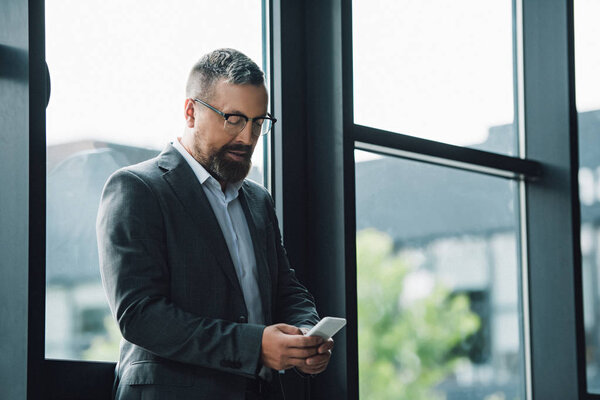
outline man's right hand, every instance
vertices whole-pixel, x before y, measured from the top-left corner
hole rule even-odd
[[[304,336],[302,332],[299,328],[285,324],[268,325],[263,331],[261,352],[261,361],[264,366],[277,370],[285,370],[294,367],[301,367],[305,365],[305,359],[318,354],[318,346],[323,343],[323,339],[315,336],[313,337]]]

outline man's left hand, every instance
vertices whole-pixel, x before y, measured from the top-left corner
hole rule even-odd
[[[314,375],[322,372],[326,369],[330,359],[331,355],[331,351],[334,346],[334,341],[330,338],[318,347],[317,355],[305,359],[304,365],[296,368],[302,372],[306,374]],[[305,335],[309,329],[302,328],[301,329]]]

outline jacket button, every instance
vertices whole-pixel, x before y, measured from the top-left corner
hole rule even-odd
[[[247,323],[247,317],[245,316],[241,316],[238,318],[238,322],[241,323]]]

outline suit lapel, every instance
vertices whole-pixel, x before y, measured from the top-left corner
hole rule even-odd
[[[208,199],[196,176],[186,161],[172,145],[168,145],[166,149],[159,155],[158,165],[166,171],[162,176],[168,183],[196,225],[200,227],[199,233],[208,244],[217,260],[234,287],[242,294],[242,292],[225,239]]]
[[[271,295],[272,291],[271,278],[266,253],[266,248],[265,215],[260,211],[264,209],[264,205],[260,204],[258,200],[245,181],[239,193],[240,202],[245,215],[252,240],[255,255],[259,289],[262,303],[265,322],[270,323],[272,319],[271,312]]]

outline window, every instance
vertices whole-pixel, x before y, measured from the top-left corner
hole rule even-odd
[[[71,1],[46,1],[46,55],[52,79],[52,96],[47,111],[47,131],[46,330],[46,358],[83,360],[87,359],[113,361],[118,358],[118,335],[101,286],[96,245],[95,222],[101,192],[106,179],[118,168],[152,158],[183,131],[183,105],[187,75],[194,62],[205,53],[219,47],[237,48],[265,67],[266,40],[261,0],[216,2],[188,0],[176,4],[160,1]],[[265,144],[256,146],[250,178],[260,182],[265,182]]]
[[[354,98],[354,123],[418,137],[510,155],[518,155],[517,136],[514,121],[513,1],[505,0],[484,1],[464,0],[451,2],[435,1],[422,1],[354,0],[353,5]]]
[[[569,3],[555,2],[552,7],[533,1],[462,2],[364,1],[352,1],[352,24],[343,31],[344,40],[352,40],[343,58],[352,73],[344,82],[345,191],[355,198],[344,205],[356,211],[356,219],[346,223],[346,246],[356,250],[356,270],[347,267],[347,291],[356,290],[356,298],[349,298],[349,319],[357,318],[357,348],[349,347],[349,360],[357,369],[349,371],[348,387],[354,399],[381,388],[384,399],[386,383],[404,380],[406,384],[395,388],[422,390],[412,398],[517,398],[521,399],[576,398],[578,392],[576,344],[575,304],[576,260],[572,245],[571,178],[563,173],[572,169],[569,144],[572,125],[569,50]],[[446,286],[447,304],[462,303],[466,316],[463,324],[431,323],[430,313],[421,311],[415,324],[430,323],[442,332],[458,328],[462,353],[446,343],[447,361],[463,357],[458,365],[439,373],[443,362],[427,368],[415,347],[421,338],[413,339],[408,349],[386,347],[385,330],[371,343],[368,332],[381,327],[371,320],[381,315],[365,312],[372,302],[409,315],[396,317],[396,325],[388,321],[393,334],[404,334],[402,320],[414,312],[403,299],[403,292],[436,293],[431,287]],[[361,254],[383,252],[381,267],[374,267]],[[364,365],[381,358],[379,375]],[[394,287],[380,292],[367,290],[371,284]],[[378,171],[364,172],[377,163],[388,165]],[[480,227],[501,227],[490,233]],[[439,218],[442,209],[448,209],[444,219]],[[508,217],[510,225],[499,222]],[[465,271],[462,265],[474,265]],[[410,285],[402,284],[410,276]]]
[[[589,277],[594,271],[593,250],[597,242],[585,225],[588,203],[593,205],[596,170],[581,164],[581,206],[582,219],[581,250],[584,254],[584,281],[577,278],[578,263],[573,263],[578,226],[571,213],[577,194],[577,165],[571,164],[569,144],[573,134],[571,34],[572,1],[514,1],[514,78],[518,83],[514,117],[490,122],[490,127],[513,125],[520,141],[519,158],[479,151],[469,143],[443,142],[442,133],[410,131],[409,126],[382,126],[360,119],[352,97],[361,95],[353,83],[352,2],[289,2],[273,0],[273,58],[286,68],[276,68],[279,114],[296,141],[286,150],[295,157],[286,157],[279,169],[299,175],[289,186],[300,186],[298,194],[284,204],[291,215],[299,208],[308,212],[298,214],[295,227],[287,217],[286,225],[294,234],[288,236],[287,247],[305,255],[314,277],[307,282],[318,298],[333,299],[320,305],[323,314],[348,316],[348,328],[337,336],[334,365],[323,379],[312,380],[315,398],[358,398],[358,346],[356,318],[356,171],[361,160],[354,156],[357,149],[369,150],[401,163],[432,163],[444,168],[455,167],[509,177],[512,186],[519,186],[521,219],[520,265],[522,272],[523,345],[526,399],[595,399],[594,377],[597,358],[593,348],[595,285]],[[0,53],[7,62],[1,70],[0,97],[10,118],[0,118],[2,183],[12,189],[0,197],[0,218],[12,227],[2,232],[9,240],[0,242],[7,268],[3,268],[2,319],[15,322],[6,326],[6,359],[12,373],[7,375],[11,384],[0,387],[0,398],[22,398],[26,390],[31,397],[77,398],[109,398],[114,365],[103,364],[101,378],[106,387],[98,385],[98,375],[87,372],[101,364],[44,360],[43,342],[45,269],[44,244],[47,233],[40,224],[45,218],[45,172],[40,164],[46,150],[44,124],[44,1],[14,0],[0,3]],[[469,298],[469,309],[478,316],[492,303],[483,290],[459,287],[450,297]],[[576,40],[593,44],[595,35],[581,33],[582,22],[597,15],[589,2],[576,1]],[[92,303],[73,309],[83,331],[95,333],[101,319]],[[52,55],[52,22],[48,20],[48,61],[53,78],[53,103],[61,90],[57,57]],[[582,80],[585,74],[577,70],[577,110],[583,115],[599,107],[583,107],[581,92],[597,93],[591,82]],[[577,333],[583,335],[584,322],[575,311],[575,290],[583,284],[584,306],[589,354]],[[111,31],[111,21],[105,21],[105,35],[78,50],[79,55],[93,53]],[[124,3],[112,3],[114,19],[133,19],[141,11],[123,12]],[[577,50],[577,68],[597,68],[581,59],[584,50]],[[149,3],[160,17],[170,14],[159,4]],[[60,13],[70,13],[79,6],[71,0]],[[375,2],[380,18],[393,18]],[[78,394],[63,392],[79,384]],[[458,20],[479,25],[472,17]],[[86,2],[86,11],[99,4]],[[476,364],[481,361],[469,355],[469,362]],[[481,316],[481,326],[492,325]],[[166,47],[160,42],[152,41],[159,49]],[[474,35],[486,35],[484,27]],[[489,354],[483,345],[482,359]],[[48,137],[49,146],[59,144]],[[58,318],[48,320],[48,324],[58,323]],[[52,3],[45,8],[52,15]],[[307,236],[297,244],[293,239]],[[463,246],[461,239],[451,245]],[[74,379],[75,374],[90,379]],[[342,283],[334,279],[345,275]],[[343,145],[343,169],[340,159]],[[345,240],[339,239],[345,228]],[[22,321],[28,309],[29,319]],[[590,378],[586,386],[586,368]]]
[[[368,153],[356,151],[356,180],[359,385],[361,399],[473,399],[492,398],[525,399],[525,377],[520,280],[518,184],[510,180],[387,156],[374,157]]]
[[[433,147],[421,138],[504,155],[518,155],[517,86],[515,51],[515,10],[511,1],[445,3],[441,2],[384,1],[372,2],[353,1],[354,122],[356,198],[358,361],[360,398],[404,398],[408,399],[453,398],[526,398],[526,354],[521,276],[521,221],[520,188],[517,181],[454,169],[458,166],[477,171],[471,161],[451,159],[458,150],[486,162],[495,156],[438,145],[439,152],[426,154]],[[505,167],[517,160],[501,159]]]
[[[581,244],[585,333],[587,392],[600,394],[600,231],[600,80],[597,73],[600,67],[600,44],[598,40],[600,33],[597,22],[600,17],[600,2],[587,0],[578,0],[574,2],[575,34],[576,97],[578,115],[579,161],[579,190],[581,229]]]

